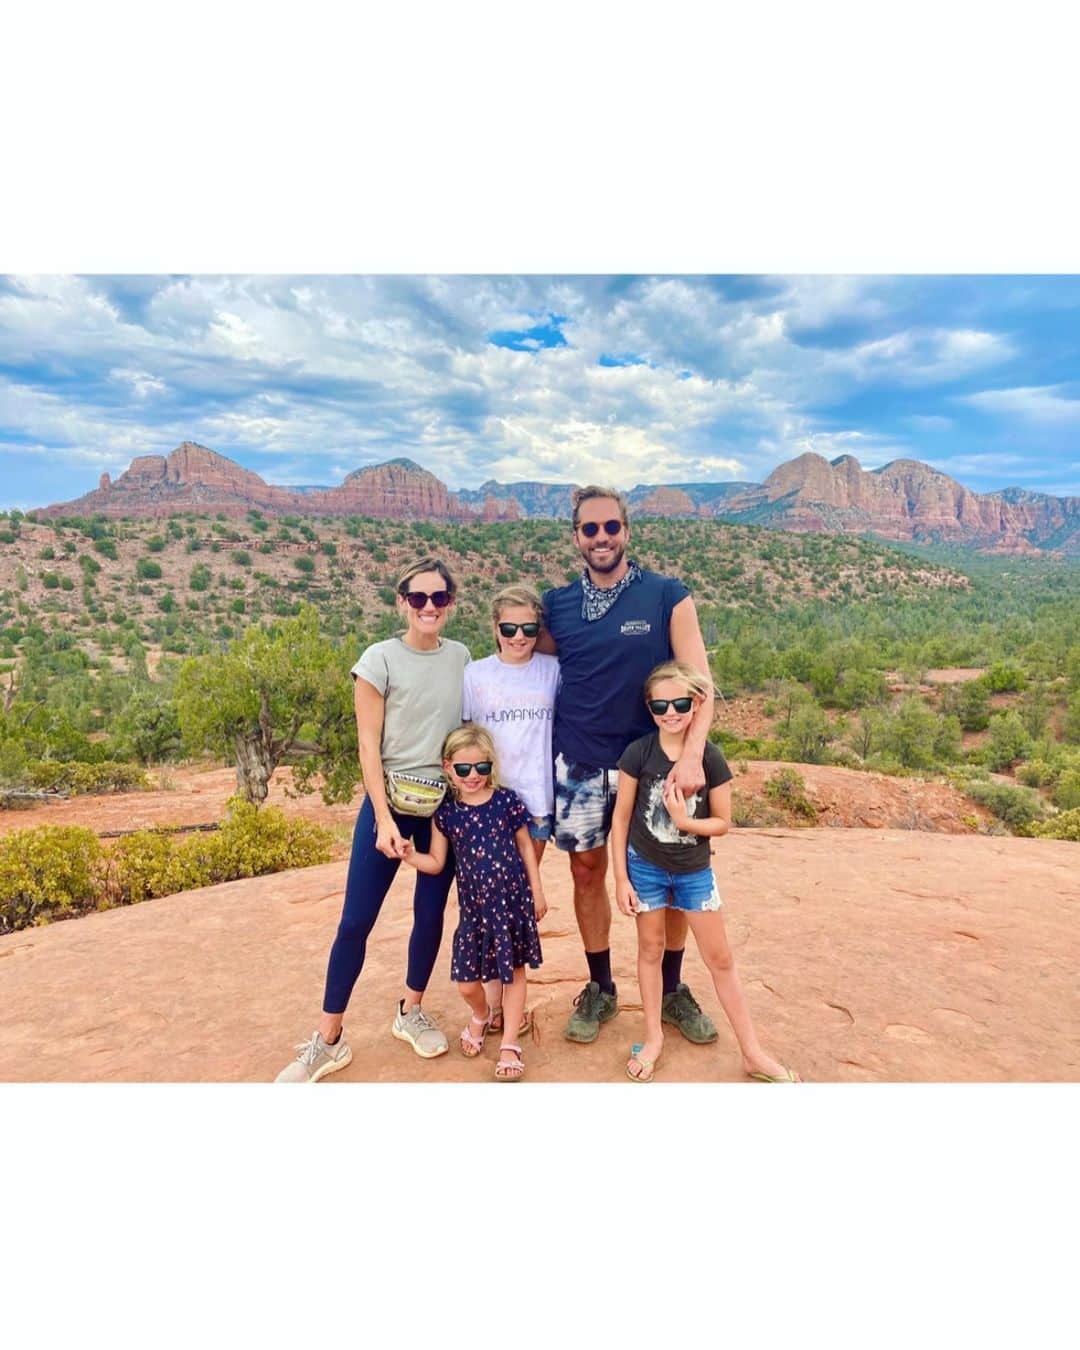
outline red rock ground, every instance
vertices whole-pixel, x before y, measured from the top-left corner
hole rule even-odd
[[[1065,842],[864,829],[738,830],[716,847],[732,945],[763,1040],[810,1081],[1076,1081],[1080,1076],[1076,846]],[[269,1081],[313,1028],[344,881],[343,861],[321,867],[207,888],[0,938],[0,1081]],[[542,867],[551,910],[541,926],[546,964],[529,981],[538,1030],[526,1046],[529,1080],[621,1082],[629,1045],[642,1037],[631,920],[613,916],[612,949],[623,1009],[590,1047],[567,1043],[560,1030],[584,975],[565,858],[549,850]],[[426,1062],[388,1035],[409,933],[409,877],[400,876],[386,902],[346,1024],[355,1058],[331,1083],[488,1081],[496,1056],[493,1042],[479,1061],[465,1061],[456,1051]],[[657,1081],[743,1081],[733,1037],[722,1020],[719,1044],[696,1048],[670,1030]],[[452,1035],[463,1021],[461,1000],[447,981],[454,901],[427,1005]],[[691,943],[684,970],[704,1007],[720,1019],[717,1001]]]

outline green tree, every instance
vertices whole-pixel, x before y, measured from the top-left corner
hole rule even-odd
[[[995,771],[1000,771],[1019,759],[1026,757],[1030,749],[1030,737],[1020,717],[1013,709],[1005,713],[1000,713],[990,718],[990,731],[989,744],[990,750],[989,765]]]
[[[912,696],[901,700],[887,725],[883,739],[885,748],[892,752],[903,766],[916,769],[932,767],[935,757],[934,745],[938,729],[936,716],[921,698]]]
[[[798,707],[792,714],[786,736],[787,747],[794,760],[805,763],[823,763],[828,757],[827,747],[831,738],[831,727],[823,711],[815,704],[811,702]]]
[[[236,766],[238,790],[245,799],[256,804],[265,801],[271,776],[287,754],[303,755],[296,774],[298,790],[312,791],[311,778],[317,772],[324,774],[323,797],[326,802],[348,800],[359,777],[352,698],[346,663],[319,632],[317,611],[305,605],[298,616],[270,631],[251,626],[224,652],[188,659],[181,668],[176,685],[177,710],[185,742],[193,749],[209,749],[231,756]],[[318,729],[318,742],[302,742],[300,734],[306,724]]]
[[[162,761],[178,748],[180,741],[180,728],[176,710],[172,703],[156,689],[139,689],[131,698],[116,723],[116,734],[121,747],[145,765]]]

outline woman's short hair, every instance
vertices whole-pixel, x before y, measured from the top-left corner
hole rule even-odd
[[[576,488],[572,492],[571,500],[572,510],[572,525],[575,530],[578,528],[580,507],[585,501],[596,498],[611,499],[617,503],[621,519],[624,527],[628,525],[628,505],[625,496],[614,488],[594,484]]]
[[[493,598],[491,608],[491,618],[496,623],[506,609],[514,607],[527,607],[532,609],[538,620],[542,619],[543,607],[540,595],[530,586],[523,584],[514,584],[503,587]]]
[[[447,590],[452,596],[456,595],[456,583],[446,563],[440,559],[429,556],[420,559],[409,565],[400,575],[396,584],[396,590],[398,595],[403,597],[408,593],[410,581],[418,575],[427,572],[436,572],[443,578]]]
[[[465,722],[447,735],[442,747],[442,760],[452,762],[457,754],[466,747],[475,745],[482,753],[484,757],[490,759],[493,765],[489,780],[493,788],[499,786],[497,757],[494,742],[490,734],[483,728],[472,722]],[[455,775],[448,775],[451,788],[456,790]]]
[[[647,700],[650,696],[651,690],[663,680],[675,680],[684,684],[691,696],[702,698],[708,697],[713,691],[711,678],[685,662],[672,660],[657,665],[649,674],[644,685],[644,695]]]

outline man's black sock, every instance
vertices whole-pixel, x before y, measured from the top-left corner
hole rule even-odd
[[[681,981],[681,971],[684,949],[677,950],[665,950],[662,961],[663,995],[672,994],[676,992],[678,985]]]
[[[329,1046],[334,1046],[341,1040],[342,1030],[339,1028],[337,1035],[331,1040],[323,1042]]]
[[[603,993],[614,995],[617,991],[611,975],[610,956],[610,948],[600,952],[585,952],[589,968],[590,980],[596,982]]]

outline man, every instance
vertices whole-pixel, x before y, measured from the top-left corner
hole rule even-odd
[[[708,662],[693,600],[681,581],[643,569],[625,555],[631,532],[625,499],[614,489],[588,485],[572,495],[572,536],[586,566],[580,579],[543,595],[545,627],[537,649],[558,654],[562,680],[554,718],[556,847],[569,853],[576,915],[589,968],[589,981],[577,998],[564,1034],[572,1041],[591,1042],[617,1010],[616,988],[611,975],[609,938],[611,910],[606,884],[609,832],[618,779],[617,761],[631,741],[655,729],[641,693],[647,675],[660,662],[677,658],[708,674]],[[663,1016],[697,1044],[716,1040],[717,1030],[680,978],[688,925],[685,913],[667,911]],[[687,797],[705,785],[702,756],[712,717],[712,695],[701,705],[688,734],[684,753],[672,772],[674,781]]]

